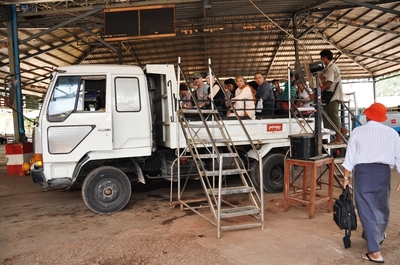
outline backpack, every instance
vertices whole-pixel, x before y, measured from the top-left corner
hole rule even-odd
[[[350,248],[351,246],[350,235],[351,237],[351,230],[356,230],[357,226],[357,220],[355,212],[355,208],[353,204],[352,197],[348,184],[337,200],[336,198],[333,208],[333,219],[340,229],[345,229],[345,236],[343,240],[345,248]]]

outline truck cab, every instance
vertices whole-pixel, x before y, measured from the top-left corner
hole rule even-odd
[[[151,155],[153,146],[152,119],[146,75],[139,67],[132,66],[86,65],[59,67],[54,73],[35,128],[33,141],[36,160],[31,168],[33,181],[43,188],[51,186],[67,187],[71,186],[76,182],[83,182],[94,169],[120,163],[118,172],[113,171],[108,175],[119,174],[124,181],[117,180],[113,177],[104,182],[104,187],[97,191],[99,195],[99,202],[104,201],[111,202],[115,200],[114,196],[130,197],[130,191],[122,193],[125,188],[121,185],[130,186],[130,181],[137,179],[144,181],[136,161],[131,158],[140,157],[147,157]],[[107,208],[115,209],[105,204],[94,211],[107,212]],[[127,202],[127,198],[122,199]]]

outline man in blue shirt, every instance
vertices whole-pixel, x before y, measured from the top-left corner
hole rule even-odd
[[[258,85],[257,91],[255,95],[257,99],[258,100],[262,99],[263,103],[263,110],[261,113],[262,115],[273,114],[273,110],[274,102],[275,99],[274,92],[271,86],[265,79],[262,73],[258,72],[254,74],[254,79],[255,81]]]

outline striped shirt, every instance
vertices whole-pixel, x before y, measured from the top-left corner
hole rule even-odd
[[[391,169],[396,165],[397,170],[400,174],[400,138],[398,134],[394,129],[375,121],[370,120],[363,126],[355,128],[351,133],[346,152],[345,160],[342,166],[351,172],[356,164],[373,163],[380,163],[389,165]]]

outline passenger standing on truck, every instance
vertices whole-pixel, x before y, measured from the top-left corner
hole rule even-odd
[[[368,252],[362,253],[362,259],[379,263],[383,263],[383,258],[380,251],[380,246],[386,237],[386,231],[390,214],[389,201],[391,186],[391,169],[395,167],[400,174],[400,139],[398,133],[393,129],[381,123],[387,119],[385,106],[379,103],[374,103],[364,111],[367,119],[367,123],[354,129],[351,134],[349,140],[344,163],[342,165],[344,168],[344,179],[342,184],[345,188],[349,181],[350,172],[354,170],[354,188],[357,210],[363,229],[362,237],[367,241]],[[397,188],[398,193],[400,190],[400,182]]]
[[[344,136],[348,132],[341,124],[338,112],[339,112],[339,104],[343,99],[343,93],[341,80],[340,71],[339,67],[334,63],[333,58],[333,53],[329,50],[321,50],[320,55],[321,59],[325,66],[325,67],[319,79],[319,85],[321,89],[321,92],[325,91],[334,92],[334,94],[329,103],[324,106],[323,109],[327,116],[331,119],[333,123],[341,132]],[[336,131],[334,127],[328,120],[324,115],[322,115],[324,127],[332,130]],[[338,133],[336,133],[336,139],[328,144],[330,145],[341,144],[343,143],[341,135]]]
[[[206,78],[206,80],[209,85],[210,90],[208,96],[208,97],[211,101],[211,97],[214,101],[215,107],[219,110],[221,111],[224,107],[225,101],[225,96],[223,91],[220,87],[213,74],[207,73]],[[213,82],[213,84],[210,83]]]
[[[242,75],[238,75],[237,77],[236,75],[235,81],[238,87],[235,93],[235,97],[231,99],[234,101],[234,107],[236,110],[239,116],[244,117],[248,117],[252,119],[255,119],[255,105],[256,99],[255,94],[255,90],[250,87],[246,82]],[[227,116],[236,116],[233,112],[228,110]]]
[[[192,95],[190,91],[188,89],[187,85],[183,83],[181,83],[180,86],[180,91],[181,107],[184,108],[193,108],[194,106],[192,99]]]
[[[189,85],[189,90],[193,93],[198,89],[197,85],[195,85],[193,80],[190,80]]]
[[[259,114],[264,115],[269,115],[273,114],[273,110],[275,97],[274,94],[273,90],[271,86],[265,79],[262,73],[257,71],[254,75],[254,79],[255,81],[258,85],[257,91],[255,95],[257,99],[258,100],[262,100],[263,104],[263,109],[261,113]]]
[[[310,110],[302,111],[301,112],[301,113],[303,116],[307,116],[311,115],[314,111],[312,107],[312,103],[314,96],[313,92],[309,87],[302,85],[304,84],[299,84],[298,87],[298,96],[297,96],[299,100],[296,102],[296,106],[298,107],[305,108],[311,108]]]
[[[234,79],[233,78],[229,78],[224,81],[225,91],[229,98],[230,99],[234,97],[235,96],[235,92],[237,88],[237,86]]]
[[[237,86],[234,80],[235,79],[229,78],[224,81],[224,88],[227,95],[227,98],[225,98],[225,104],[224,108],[226,111],[231,107],[228,101],[228,98],[231,99],[235,96],[235,92],[237,88]]]
[[[293,101],[297,98],[296,97],[297,86],[295,82],[295,77],[293,73],[290,73],[290,86],[287,81],[284,85],[284,90],[282,95],[282,99],[283,101],[281,102],[282,108],[288,110],[289,108],[289,102],[288,104],[289,96],[289,92],[290,94],[290,100]]]
[[[281,110],[282,108],[281,101],[282,103],[282,98],[283,90],[281,89],[279,80],[275,79],[271,81],[271,86],[274,92],[275,100],[275,106],[276,110]],[[279,115],[279,111],[275,111],[275,115],[277,112]]]
[[[209,86],[203,82],[203,76],[199,73],[195,73],[193,79],[194,85],[198,87],[198,88],[196,91],[196,98],[198,102],[198,104],[200,108],[204,108],[208,102],[207,103],[208,97],[208,90]]]
[[[275,79],[271,81],[271,86],[273,89],[275,94],[275,98],[277,94],[282,95],[283,91],[280,86],[280,84],[279,80]]]

